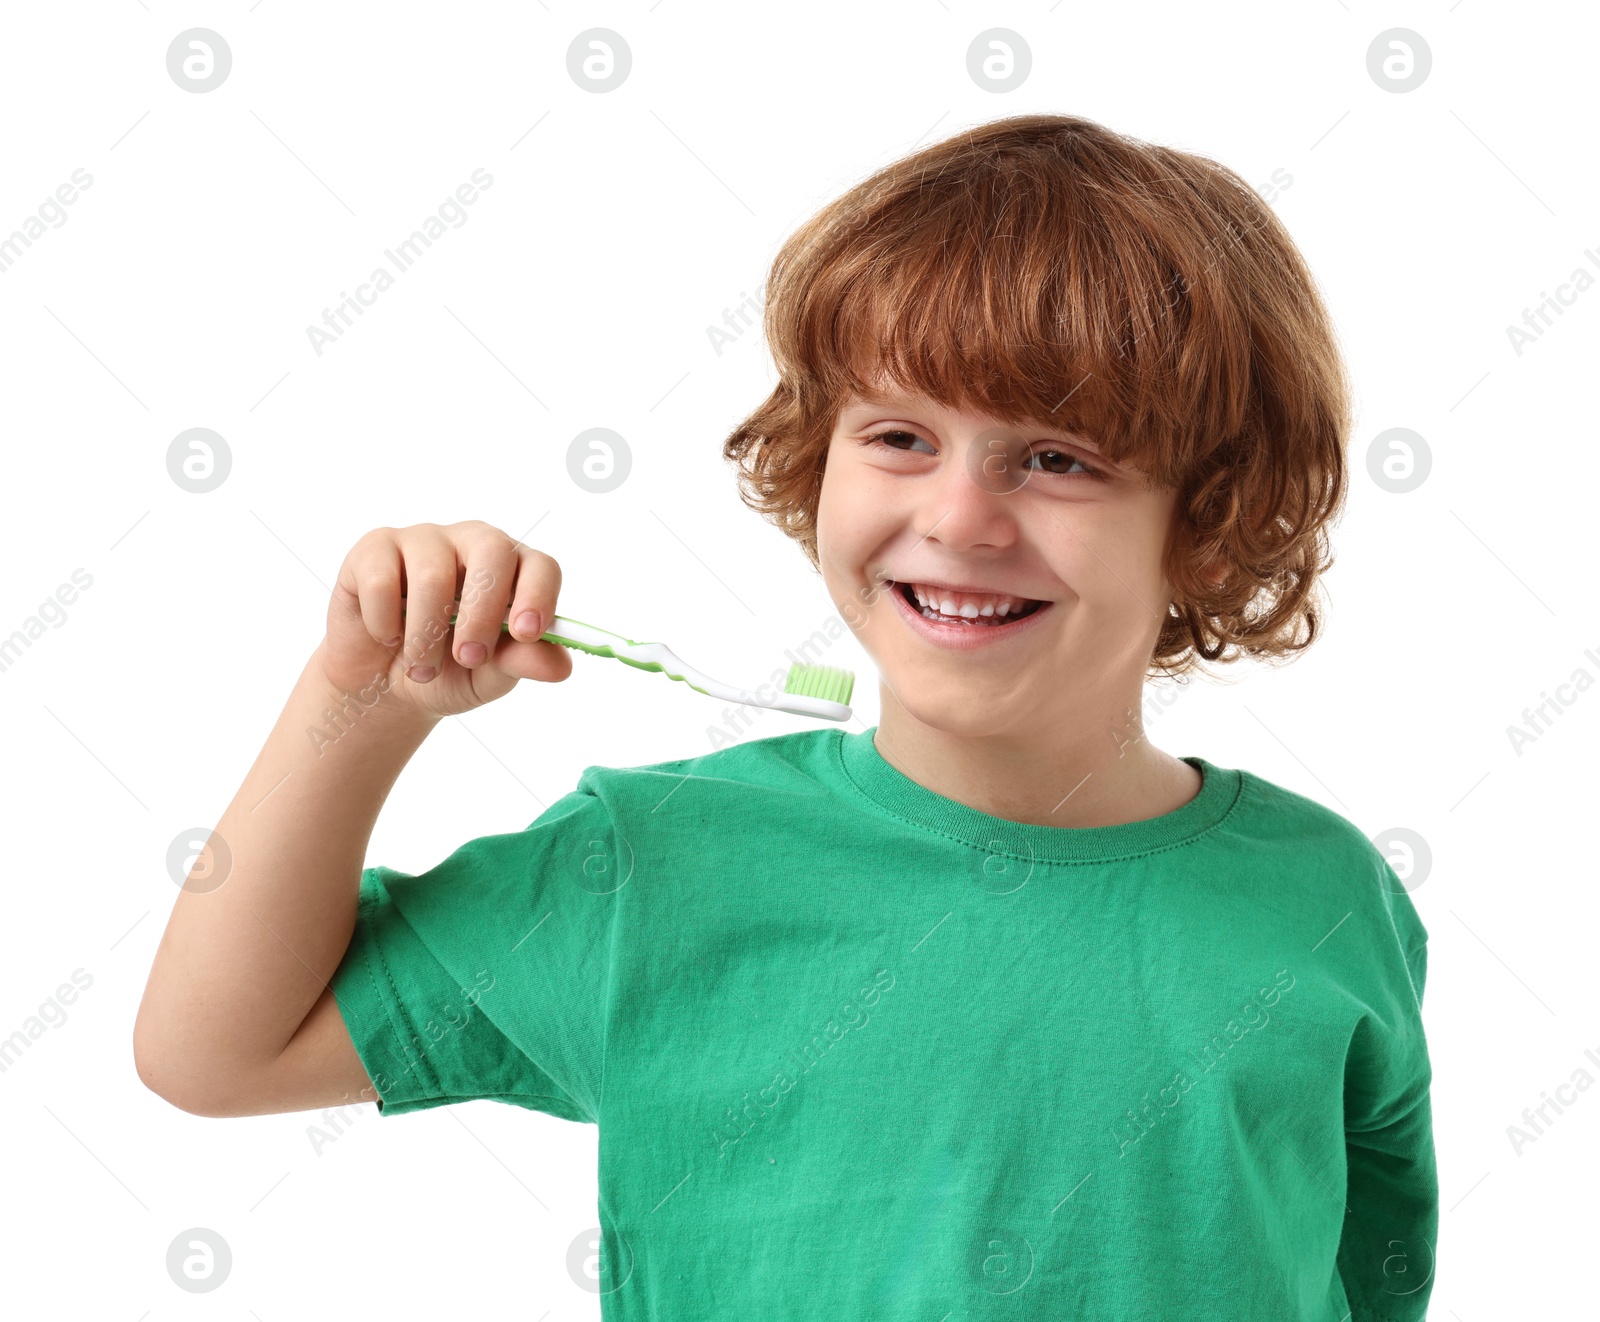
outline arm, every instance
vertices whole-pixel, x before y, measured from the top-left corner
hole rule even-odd
[[[318,1107],[339,1100],[373,1100],[369,1082],[327,987],[352,937],[362,862],[375,820],[398,775],[438,719],[379,701],[345,722],[352,727],[332,744],[315,745],[307,730],[338,731],[325,713],[358,706],[334,692],[316,654],[306,665],[270,735],[177,899],[154,961],[133,1031],[136,1068],[148,1087],[182,1109],[203,1115],[234,1115]],[[218,862],[224,845],[232,864]]]
[[[1346,1089],[1347,1214],[1337,1260],[1351,1308],[1351,1322],[1423,1322],[1433,1282],[1438,1220],[1438,1187],[1431,1119],[1431,1071],[1421,1019],[1421,996],[1425,978],[1426,942],[1406,952],[1407,979],[1387,1021],[1366,1020],[1352,1046]]]
[[[363,858],[375,820],[401,770],[440,718],[473,709],[509,692],[521,678],[559,682],[572,672],[569,653],[540,636],[554,614],[560,575],[555,561],[481,522],[376,530],[362,538],[343,563],[328,611],[327,635],[305,666],[268,740],[180,891],[152,967],[134,1027],[133,1046],[137,1072],[149,1088],[187,1112],[215,1116],[268,1113],[376,1097],[329,987],[354,934]]]

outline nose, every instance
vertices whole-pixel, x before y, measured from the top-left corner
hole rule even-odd
[[[953,551],[1006,550],[1017,542],[1022,483],[1015,446],[987,433],[966,438],[949,453],[930,482],[919,490],[916,525],[923,540],[938,541]]]

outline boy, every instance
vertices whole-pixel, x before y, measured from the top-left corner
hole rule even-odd
[[[749,502],[798,541],[881,672],[881,723],[872,730],[808,729],[651,767],[587,767],[577,786],[524,830],[476,838],[420,876],[361,864],[373,821],[401,768],[440,717],[570,673],[570,656],[538,636],[557,608],[558,565],[482,523],[376,530],[344,562],[322,642],[217,833],[232,847],[232,877],[179,894],[135,1027],[137,1067],[149,1086],[188,1111],[217,1116],[316,1108],[363,1095],[389,1115],[482,1096],[598,1125],[606,1319],[1189,1318],[1236,1322],[1413,1322],[1430,1293],[1438,1204],[1421,1002],[1428,934],[1386,859],[1340,815],[1249,773],[1155,750],[1139,726],[1142,683],[1214,660],[1288,657],[1315,638],[1328,525],[1344,501],[1348,390],[1322,301],[1285,230],[1237,176],[1208,160],[1127,139],[1084,119],[1039,115],[998,120],[917,153],[849,191],[787,241],[768,281],[765,328],[780,374],[772,398],[725,441]],[[348,714],[339,747],[306,751],[330,704]]]

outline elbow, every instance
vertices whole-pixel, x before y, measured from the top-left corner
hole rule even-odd
[[[152,1043],[136,1022],[133,1038],[133,1054],[135,1070],[140,1080],[147,1089],[171,1105],[189,1114],[209,1118],[220,1118],[233,1113],[220,1103],[220,1099],[197,1086],[194,1071],[177,1066],[173,1055]]]

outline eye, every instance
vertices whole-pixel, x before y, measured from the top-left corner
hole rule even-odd
[[[1048,445],[1032,452],[1031,459],[1044,462],[1036,471],[1063,478],[1085,478],[1102,481],[1107,480],[1108,475],[1104,470],[1089,464],[1074,452],[1056,445]],[[863,445],[876,445],[906,453],[913,452],[909,446],[919,443],[927,447],[925,452],[936,453],[931,444],[919,435],[900,429],[887,429],[864,437]],[[1072,465],[1077,465],[1077,471],[1073,471]]]
[[[1104,471],[1085,462],[1074,452],[1055,447],[1048,447],[1033,452],[1032,458],[1039,460],[1049,459],[1058,463],[1061,467],[1047,467],[1040,470],[1055,475],[1073,477],[1083,476],[1104,481],[1106,475]],[[1079,465],[1081,472],[1071,472],[1068,467],[1073,464]]]
[[[877,443],[883,444],[887,448],[906,450],[898,441],[922,442],[925,446],[929,444],[921,437],[913,433],[898,429],[887,429],[887,430],[869,435],[865,438],[864,443],[870,445]],[[928,448],[932,451],[931,444]]]

